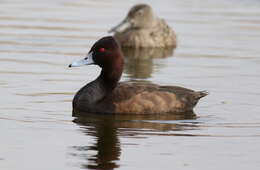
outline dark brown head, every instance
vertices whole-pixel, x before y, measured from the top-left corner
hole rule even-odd
[[[102,69],[100,77],[103,80],[110,86],[114,88],[119,80],[123,71],[124,60],[122,51],[120,46],[116,40],[111,36],[107,36],[102,38],[95,43],[92,47],[88,53],[87,57],[81,60],[77,61],[76,61],[69,65],[69,67],[78,67],[78,66],[94,64],[100,66]]]
[[[128,29],[144,29],[152,27],[156,22],[156,18],[153,13],[152,9],[149,5],[145,4],[138,4],[134,6],[133,6],[128,13],[127,17],[118,25],[112,28],[109,32],[122,32]]]
[[[69,65],[69,67],[78,67],[78,66],[94,64],[99,65],[102,69],[106,68],[115,66],[115,65],[120,63],[123,64],[123,56],[121,48],[117,41],[111,36],[106,36],[108,37],[104,37],[99,40],[93,45],[88,53],[87,57],[84,58],[84,59],[77,61],[76,61]]]

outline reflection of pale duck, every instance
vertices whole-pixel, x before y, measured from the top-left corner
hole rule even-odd
[[[127,16],[121,23],[110,30],[109,32],[115,32],[115,37],[120,43],[122,47],[131,47],[135,48],[150,47],[176,47],[176,36],[174,32],[167,24],[164,20],[156,17],[153,12],[151,6],[144,4],[139,4],[132,7],[129,12]]]
[[[73,100],[73,112],[82,111],[96,113],[134,114],[148,114],[171,113],[191,111],[200,99],[208,94],[204,92],[196,92],[192,90],[175,86],[161,86],[153,84],[141,83],[129,83],[125,82],[119,83],[120,78],[123,71],[124,59],[120,46],[113,37],[104,37],[95,43],[90,50],[87,57],[82,60],[72,63],[70,67],[93,64],[99,65],[102,69],[101,73],[96,80],[93,81],[86,85],[78,91]]]
[[[140,48],[136,49],[132,48],[122,48],[124,55],[127,59],[128,57],[135,58],[149,59],[152,58],[165,58],[171,56],[173,56],[174,50],[175,49],[169,48]]]
[[[173,51],[174,52],[172,48],[139,48],[135,49],[131,48],[122,48],[126,60],[125,65],[125,73],[127,73],[128,74],[130,78],[135,79],[143,78],[147,78],[151,77],[152,74],[154,69],[154,64],[153,59],[156,58],[165,58],[173,55]]]

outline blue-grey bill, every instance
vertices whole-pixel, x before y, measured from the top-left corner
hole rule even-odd
[[[83,59],[75,61],[68,66],[70,67],[77,67],[85,65],[95,64],[94,63],[92,55],[92,52],[88,54],[88,56]]]

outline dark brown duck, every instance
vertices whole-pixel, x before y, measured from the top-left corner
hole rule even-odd
[[[161,86],[154,84],[142,83],[124,82],[118,83],[123,72],[124,58],[119,44],[112,36],[102,38],[95,43],[90,50],[87,57],[79,61],[74,62],[68,66],[73,67],[84,65],[95,64],[103,68],[97,79],[87,84],[78,91],[74,97],[73,102],[73,112],[105,113],[126,114],[150,114],[171,113],[192,111],[192,110],[197,103],[199,99],[207,95],[205,91],[198,92],[181,87],[173,86]]]

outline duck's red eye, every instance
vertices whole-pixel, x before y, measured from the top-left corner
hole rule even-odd
[[[101,48],[100,47],[99,52],[104,52],[105,50],[105,48]]]

